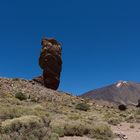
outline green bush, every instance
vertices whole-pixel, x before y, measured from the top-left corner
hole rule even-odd
[[[75,121],[80,119],[80,115],[78,114],[73,114],[75,113],[71,114],[68,118],[71,120],[75,120]]]
[[[45,108],[40,105],[28,105],[24,106],[18,105],[14,106],[16,105],[9,105],[5,106],[7,105],[1,105],[0,103],[0,114],[3,118],[3,120],[7,119],[11,119],[19,117],[26,115],[33,115],[41,117],[46,116],[48,117],[49,115],[47,111],[46,112]]]
[[[122,121],[123,116],[122,118],[121,115],[116,113],[117,112],[113,112],[109,111],[107,112],[105,112],[104,116],[104,120],[108,122],[109,124],[114,125],[120,124]]]
[[[50,140],[59,140],[59,135],[55,133],[52,133],[49,139]],[[44,138],[44,140],[45,140],[45,139]]]
[[[95,126],[94,127],[90,132],[90,136],[93,138],[95,138],[101,140],[109,140],[113,139],[113,132],[112,132],[110,127],[108,125],[104,124],[99,124]]]
[[[127,123],[131,123],[137,121],[135,119],[135,115],[132,114],[128,115],[125,119],[125,120]]]
[[[108,119],[108,123],[112,125],[115,125],[120,124],[121,120],[120,118],[118,118],[112,117]]]
[[[140,115],[140,109],[137,109],[136,114],[136,115]]]
[[[52,132],[59,135],[61,137],[65,136],[64,135],[64,127],[62,126],[52,126]]]
[[[91,108],[90,107],[88,104],[84,103],[80,103],[78,104],[77,104],[75,108],[82,111],[87,111]]]
[[[22,100],[26,100],[27,98],[25,94],[21,92],[19,92],[15,94],[15,98],[16,98],[22,101]]]
[[[37,140],[41,138],[43,140],[44,137],[46,139],[44,140],[49,140],[50,135],[49,134],[50,131],[49,126],[50,121],[46,118],[42,118],[35,116],[31,115],[29,116],[25,116],[13,119],[10,119],[2,122],[0,129],[0,134],[1,138],[5,139],[6,140],[10,137],[10,140],[20,140],[24,139],[29,140]]]
[[[136,127],[134,125],[130,125],[130,128],[133,129]]]
[[[90,129],[87,125],[77,124],[66,124],[64,128],[64,135],[67,136],[83,136],[88,134]]]

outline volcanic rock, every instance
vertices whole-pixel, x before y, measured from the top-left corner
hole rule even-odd
[[[41,43],[42,47],[42,48],[39,60],[39,64],[40,66],[43,70],[43,76],[44,86],[48,88],[49,88],[56,90],[59,86],[60,80],[60,75],[62,68],[62,62],[61,53],[62,51],[60,43],[58,42],[54,39],[43,38]]]
[[[36,77],[32,80],[39,83],[42,85],[44,85],[44,83],[43,76],[39,76],[37,77]]]

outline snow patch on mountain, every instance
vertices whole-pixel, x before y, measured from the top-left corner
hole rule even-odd
[[[116,85],[117,88],[119,88],[123,86],[123,85],[127,85],[129,83],[126,81],[119,81]]]

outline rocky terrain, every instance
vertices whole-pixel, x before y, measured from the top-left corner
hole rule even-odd
[[[118,108],[112,104],[108,104],[105,102],[101,102],[87,99],[83,99],[80,97],[73,96],[67,93],[63,92],[56,91],[46,88],[37,82],[23,79],[15,78],[11,79],[5,78],[0,78],[0,140],[93,140],[114,140],[120,140],[125,139],[132,140],[139,140],[140,130],[140,109],[135,107],[129,107],[127,110],[123,111],[118,110]]]
[[[116,83],[108,86],[106,87],[101,88],[93,90],[83,94],[82,96],[81,94],[81,97],[93,99],[97,100],[101,100],[111,102],[117,104],[134,105],[134,106],[138,105],[138,101],[140,98],[140,83],[130,82],[124,81],[120,81]]]

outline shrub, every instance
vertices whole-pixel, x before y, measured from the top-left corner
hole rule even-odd
[[[61,137],[65,136],[64,135],[64,127],[62,126],[52,126],[52,132],[59,135]]]
[[[67,136],[80,136],[87,135],[88,134],[90,129],[87,125],[77,124],[66,124],[64,128],[64,135]]]
[[[27,99],[26,95],[21,92],[19,92],[15,94],[15,98],[16,98],[22,101],[22,100],[26,100]]]
[[[71,114],[68,118],[71,120],[75,120],[75,121],[79,119],[80,119],[80,115],[78,114]]]
[[[59,135],[55,133],[52,133],[49,140],[59,140]],[[46,140],[45,138],[44,140]]]
[[[45,116],[49,116],[48,112],[40,105],[30,105],[26,106],[16,105],[18,106],[13,105],[9,105],[5,106],[7,105],[1,105],[0,103],[1,108],[0,109],[0,114],[3,118],[3,120],[7,119],[11,119],[19,117],[26,115],[26,116],[29,115],[33,115],[41,117]]]
[[[118,109],[122,111],[125,111],[127,108],[127,106],[123,104],[122,104],[118,106]]]
[[[138,116],[135,116],[137,124],[138,123],[140,123],[140,115],[136,115]]]
[[[45,118],[41,118],[36,116],[31,115],[29,116],[24,116],[22,117],[9,120],[3,121],[0,128],[0,132],[3,139],[7,137],[7,140],[8,140],[8,136],[9,138],[10,136],[11,140],[19,139],[18,140],[26,139],[35,140],[46,138],[45,140],[49,140],[49,133],[50,132],[49,125],[50,121],[49,120]]]
[[[93,138],[96,138],[102,140],[111,140],[113,137],[113,133],[108,125],[104,124],[99,124],[95,126],[94,127],[90,132],[90,136]]]
[[[140,115],[140,107],[138,110],[137,108],[136,115]]]
[[[130,122],[138,122],[139,124],[140,120],[140,108],[138,108],[134,111],[136,112],[133,114],[133,120]]]
[[[67,136],[82,136],[86,135],[91,137],[92,138],[96,138],[102,140],[111,140],[113,137],[113,133],[108,125],[105,124],[91,125],[76,123],[74,124],[70,123],[72,124],[65,124],[64,129],[64,135]]]
[[[10,136],[5,134],[0,134],[0,136],[1,140],[11,140]]]
[[[113,137],[113,133],[108,125],[104,124],[89,124],[84,122],[74,121],[73,122],[58,124],[55,126],[54,124],[52,127],[52,133],[56,133],[57,134],[61,137],[66,136],[87,136],[89,137],[98,139],[103,140],[111,140]]]
[[[118,123],[122,122],[122,118],[120,114],[119,116],[117,113],[110,111],[109,111],[105,113],[104,116],[104,120],[106,121],[110,124],[115,125],[120,124]]]
[[[7,120],[2,122],[1,129],[2,127],[2,132],[7,133],[13,132],[19,130],[21,129],[19,128],[26,127],[33,127],[31,126],[35,125],[33,126],[41,124],[38,122],[41,120],[39,117],[33,116],[25,116],[23,117],[18,118]]]
[[[135,122],[135,116],[132,114],[131,114],[125,118],[125,120],[128,124],[129,123]]]
[[[88,104],[84,103],[80,103],[78,104],[77,104],[75,108],[82,111],[87,111],[91,108],[90,107]]]
[[[120,118],[118,118],[112,117],[108,119],[108,123],[112,125],[115,125],[120,124],[121,120]]]
[[[132,129],[136,127],[134,125],[130,125],[131,130]]]

